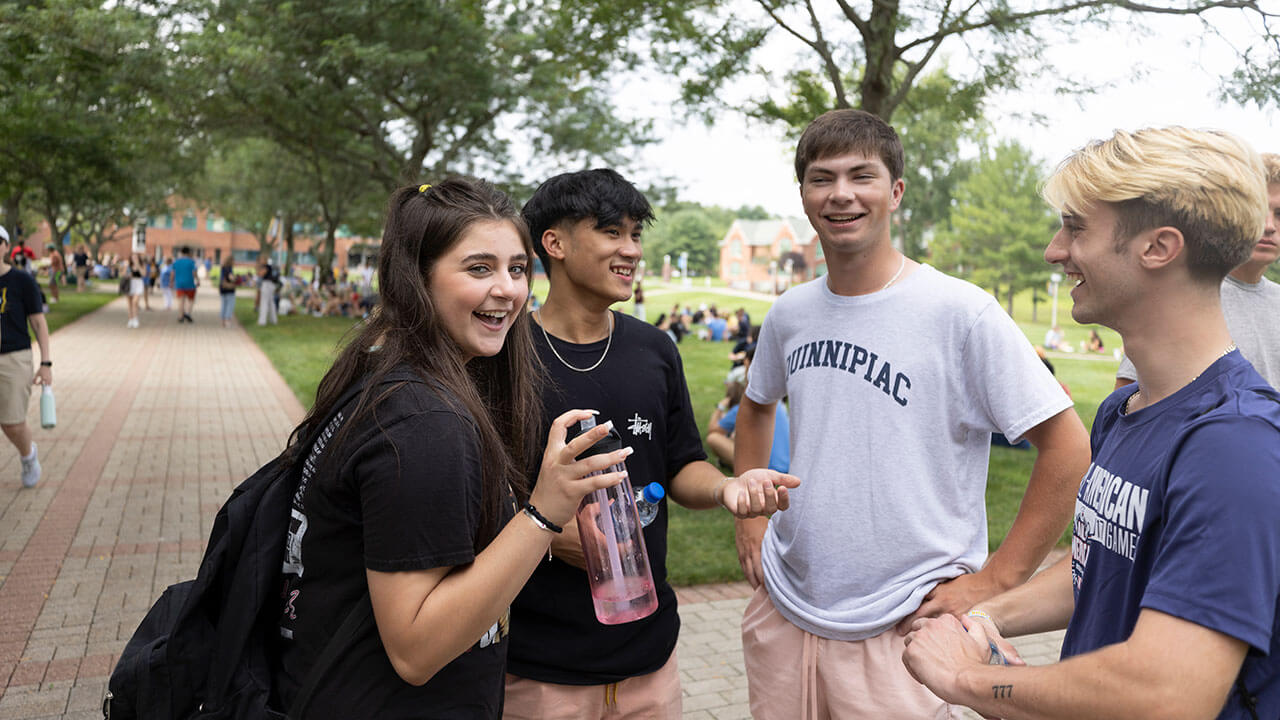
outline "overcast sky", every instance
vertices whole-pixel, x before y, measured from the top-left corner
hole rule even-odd
[[[1143,32],[1118,28],[1075,43],[1049,48],[1049,59],[1075,79],[1111,87],[1087,97],[1056,97],[1052,81],[1043,82],[1040,89],[994,98],[987,113],[999,137],[1015,138],[1027,145],[1049,166],[1091,139],[1109,136],[1115,128],[1133,129],[1173,124],[1226,129],[1241,135],[1261,151],[1280,152],[1280,113],[1218,101],[1221,78],[1231,72],[1239,60],[1226,41],[1205,33],[1197,21],[1185,18],[1159,18],[1146,21]],[[780,216],[800,214],[799,199],[790,160],[794,148],[779,129],[746,122],[736,114],[725,114],[712,129],[665,113],[676,96],[672,84],[657,78],[646,84],[644,93],[628,89],[632,109],[654,118],[663,142],[641,151],[640,162],[674,181],[682,198],[729,207],[760,205]],[[1217,32],[1239,45],[1256,33],[1229,12],[1213,16]],[[1037,125],[1024,118],[1033,110],[1048,116],[1047,125]],[[774,53],[795,53],[795,48],[775,41]],[[964,57],[953,54],[950,60],[954,68]]]

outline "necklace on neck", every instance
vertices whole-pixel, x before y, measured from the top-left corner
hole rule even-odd
[[[883,291],[887,289],[898,280],[905,268],[906,257],[903,254],[898,270],[892,277],[879,291]]]
[[[1128,415],[1130,412],[1130,408],[1134,401],[1142,392],[1140,387],[1126,399],[1122,409],[1122,415]],[[1227,355],[1238,348],[1233,341],[1214,361]],[[1194,382],[1203,374],[1203,371],[1186,383],[1188,385]]]
[[[537,314],[538,322],[548,346],[552,351],[555,357],[567,368],[574,371],[582,373],[589,372],[599,367],[607,355],[611,346],[612,337],[614,326],[613,313],[609,310],[609,331],[605,349],[599,360],[589,367],[583,368],[576,367],[567,362],[558,352],[555,348],[547,331],[540,310]]]

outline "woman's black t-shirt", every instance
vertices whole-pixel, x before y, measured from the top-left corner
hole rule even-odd
[[[480,451],[477,432],[466,413],[450,407],[414,374],[397,371],[386,382],[399,383],[336,447],[328,447],[354,408],[353,400],[331,421],[309,452],[293,507],[282,578],[284,609],[280,624],[281,703],[287,708],[339,625],[367,590],[366,569],[387,572],[420,570],[471,563],[482,511]],[[509,612],[469,649],[418,688],[402,681],[392,666],[375,628],[371,626],[343,653],[308,705],[307,717],[376,718],[498,718],[501,713]],[[502,526],[515,514],[514,499],[503,504]]]

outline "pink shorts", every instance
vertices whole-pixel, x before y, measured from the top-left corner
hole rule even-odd
[[[831,640],[804,631],[786,620],[775,608],[762,584],[755,592],[743,616],[742,633],[751,715],[756,720],[829,720],[833,718],[881,718],[935,720],[959,720],[962,710],[941,700],[911,677],[902,661],[904,641],[893,629],[860,641]]]
[[[194,300],[196,289],[176,289],[175,291],[178,297],[183,298]]]
[[[674,651],[665,665],[655,672],[604,685],[575,686],[540,682],[507,674],[503,719],[508,720],[633,720],[679,720],[682,716],[682,699],[676,656]]]

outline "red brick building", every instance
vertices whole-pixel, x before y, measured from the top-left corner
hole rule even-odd
[[[720,252],[719,277],[731,287],[766,292],[781,292],[794,283],[805,281],[825,273],[825,261],[816,234],[805,218],[784,218],[764,220],[736,220],[719,244]]]
[[[145,248],[138,250],[149,256],[175,257],[183,246],[190,247],[195,258],[211,258],[216,265],[230,254],[237,266],[250,267],[258,265],[261,253],[257,239],[253,233],[235,227],[212,211],[197,207],[177,198],[172,198],[170,213],[148,217],[145,232]],[[336,237],[335,264],[339,269],[357,267],[363,258],[375,264],[380,240],[355,236],[340,229]],[[299,224],[294,227],[294,264],[301,269],[312,269],[317,262],[312,252],[313,237],[317,237],[316,245],[323,241],[323,228]],[[124,227],[115,231],[113,238],[102,245],[100,254],[121,257],[134,251],[134,227]],[[38,230],[27,238],[27,244],[40,256],[44,255],[49,236],[48,225],[42,223]],[[274,259],[281,266],[284,259],[283,241],[279,240]],[[66,253],[74,252],[78,244],[73,233],[71,242],[66,247]]]

